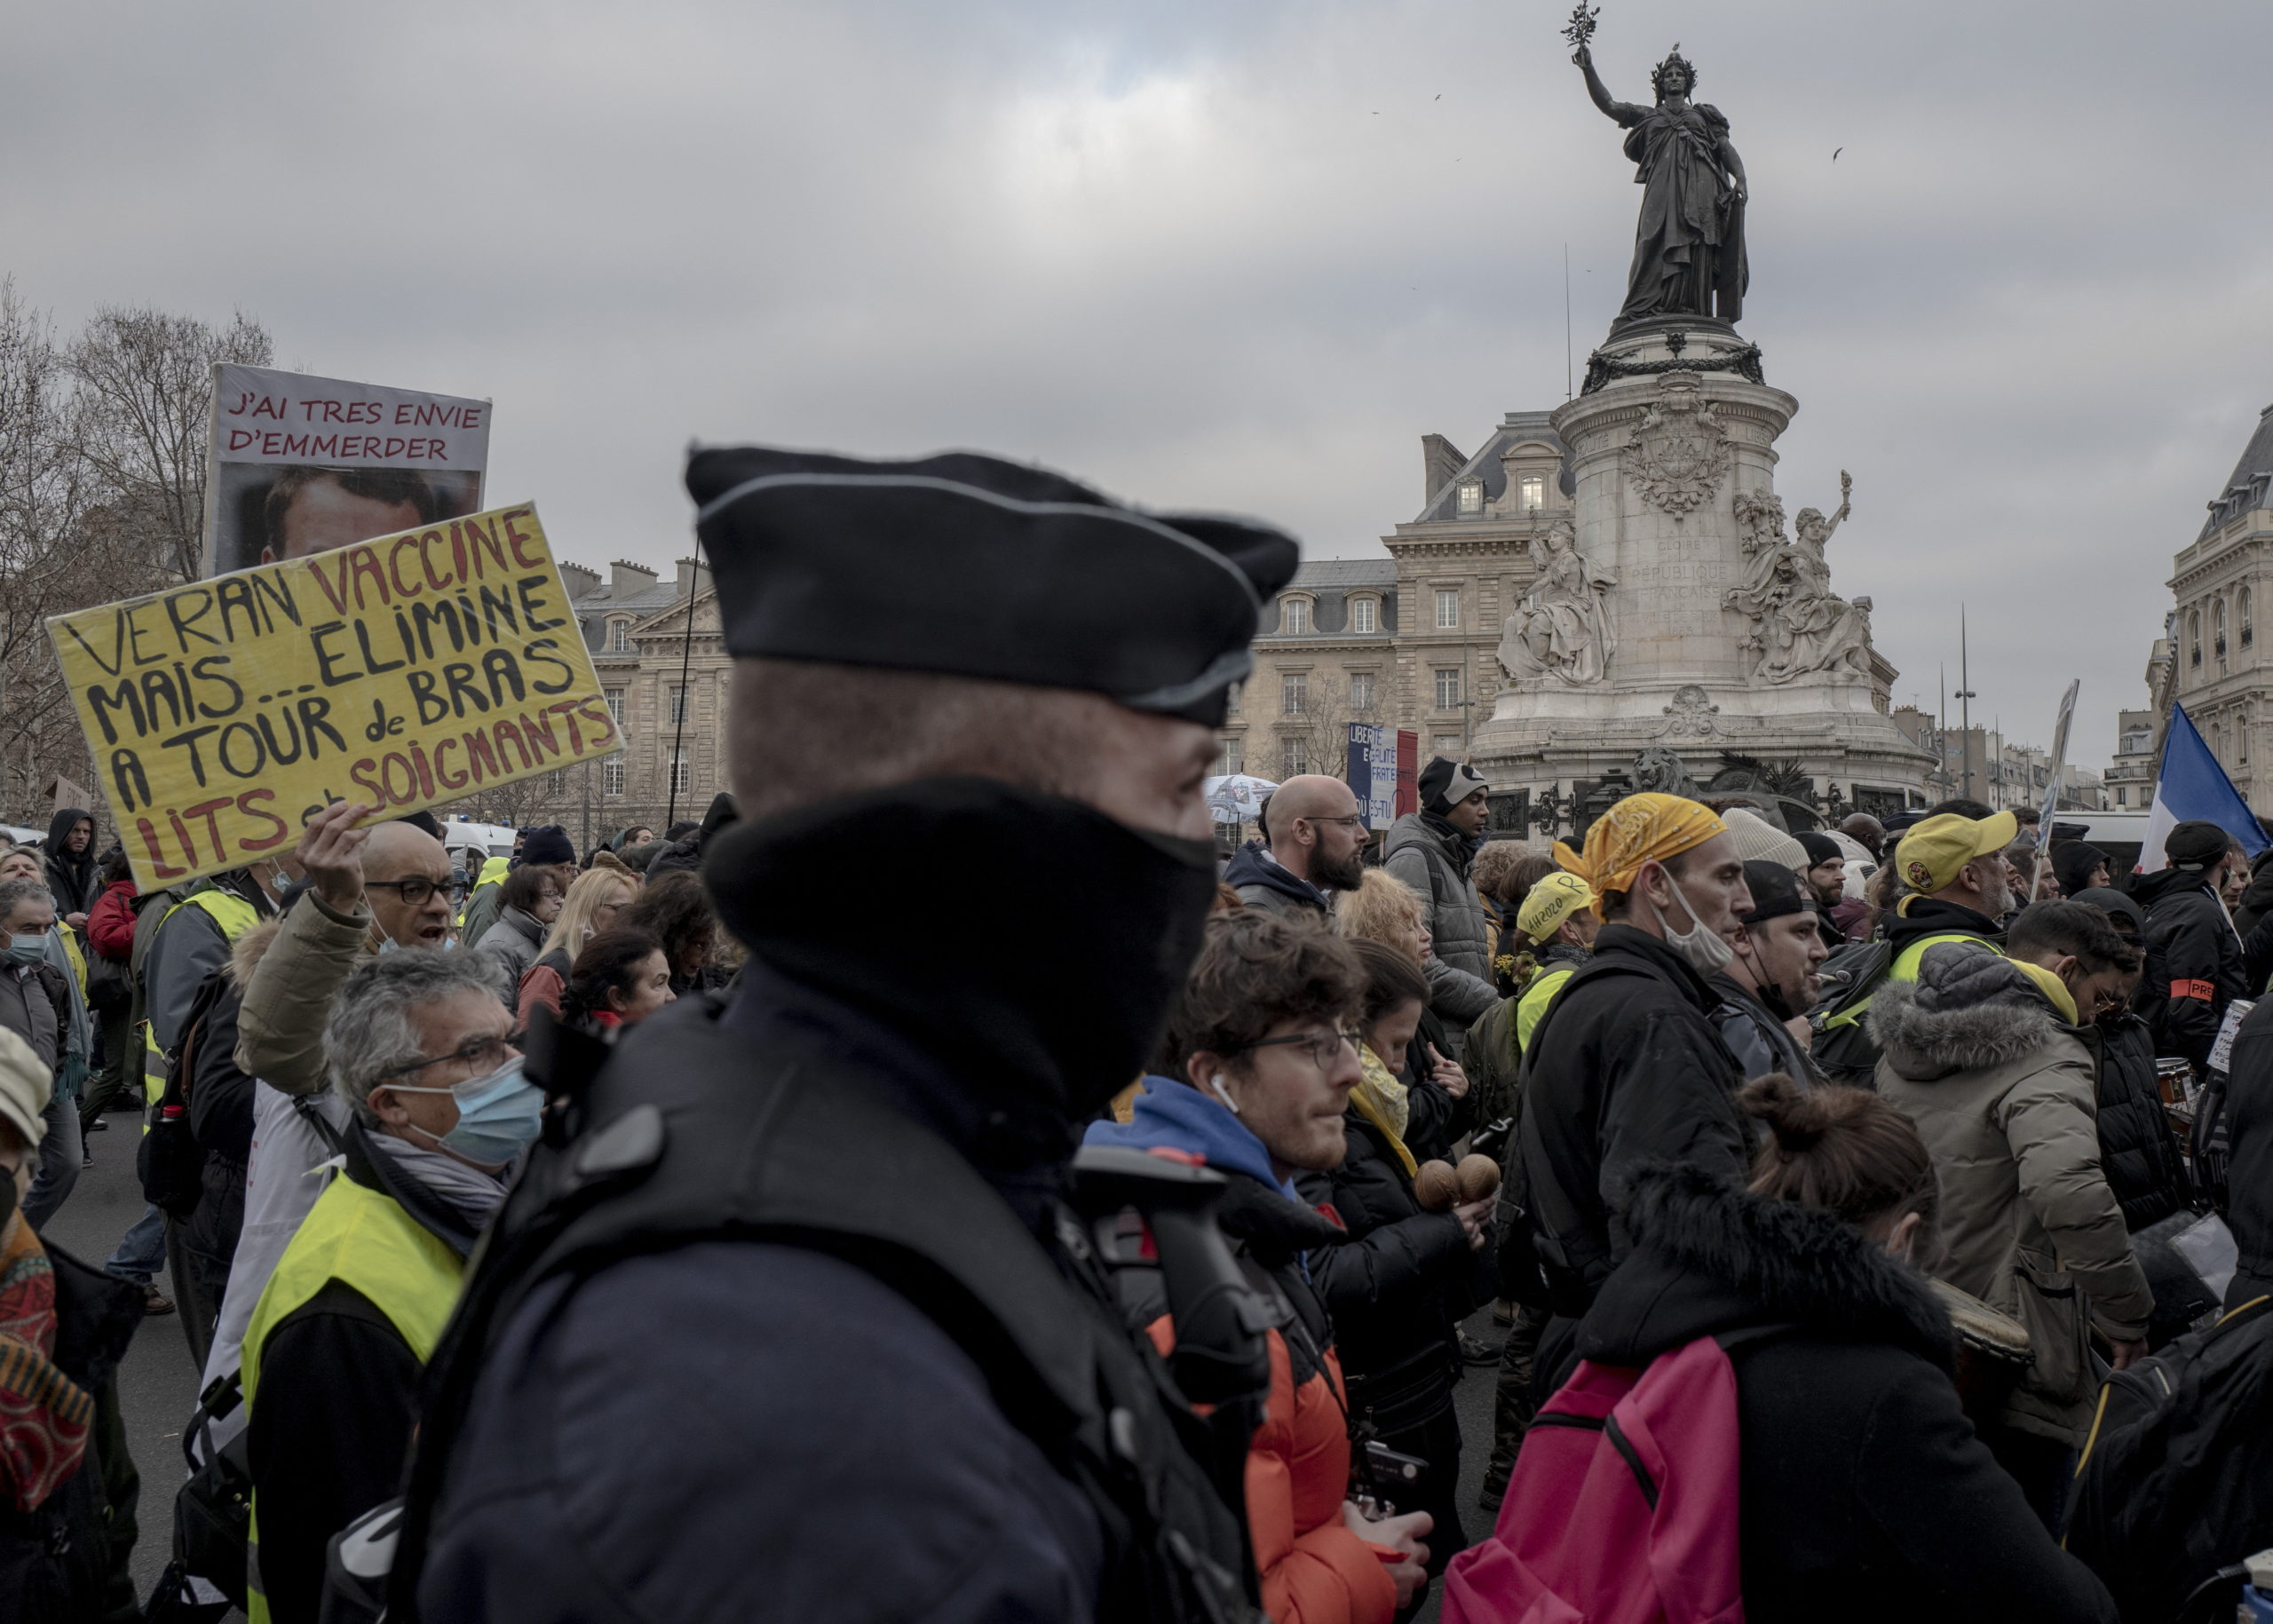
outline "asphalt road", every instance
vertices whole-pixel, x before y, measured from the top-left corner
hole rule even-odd
[[[184,1474],[179,1432],[196,1406],[198,1377],[178,1315],[145,1319],[121,1368],[118,1385],[131,1450],[143,1483],[138,1515],[140,1533],[132,1564],[138,1592],[146,1601],[170,1557],[173,1494]],[[50,1222],[44,1239],[90,1264],[99,1266],[146,1208],[132,1164],[140,1126],[138,1111],[113,1112],[107,1130],[87,1137],[97,1165],[84,1169],[65,1205]],[[170,1284],[162,1279],[160,1288],[170,1294]]]
[[[183,1472],[179,1431],[196,1406],[198,1377],[178,1314],[144,1319],[120,1371],[120,1391],[131,1449],[142,1477],[139,1540],[132,1564],[139,1594],[147,1600],[170,1554],[171,1502]],[[97,1165],[83,1171],[70,1197],[49,1226],[47,1239],[84,1261],[99,1266],[145,1208],[132,1162],[139,1135],[139,1113],[131,1110],[112,1113],[108,1130],[88,1137]],[[1493,1517],[1476,1503],[1490,1448],[1495,1368],[1467,1367],[1454,1394],[1463,1437],[1460,1503],[1466,1533],[1471,1543],[1489,1533]],[[1469,1321],[1469,1332],[1496,1347],[1504,1335],[1486,1308]],[[1435,1586],[1414,1624],[1436,1624],[1442,1591]],[[171,1283],[162,1277],[161,1288],[171,1294]]]

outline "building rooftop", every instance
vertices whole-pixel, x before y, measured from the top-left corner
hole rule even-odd
[[[2264,408],[2253,432],[2224,489],[2208,503],[2208,516],[2197,542],[2206,538],[2242,513],[2273,507],[2273,405]]]
[[[1492,436],[1430,500],[1414,522],[1452,521],[1456,518],[1457,487],[1464,479],[1481,478],[1487,504],[1504,496],[1507,480],[1501,456],[1514,444],[1538,441],[1552,447],[1563,458],[1557,483],[1565,497],[1575,494],[1575,482],[1566,448],[1550,426],[1548,412],[1508,412]]]
[[[1392,587],[1398,580],[1396,560],[1383,556],[1377,558],[1326,558],[1302,562],[1287,590],[1303,588],[1345,588],[1363,586]]]

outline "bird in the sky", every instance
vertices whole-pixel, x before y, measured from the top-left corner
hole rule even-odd
[[[1835,148],[1831,160],[1835,162],[1841,152],[1843,152],[1843,144],[1841,147]]]

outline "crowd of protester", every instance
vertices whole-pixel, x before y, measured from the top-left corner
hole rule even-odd
[[[898,468],[747,450],[697,454],[690,471],[738,668],[729,733],[736,785],[696,822],[620,830],[580,857],[563,828],[524,830],[511,853],[450,846],[452,826],[337,803],[255,865],[145,893],[82,809],[0,864],[0,1589],[24,1620],[345,1619],[1098,1618],[1393,1624],[1439,1595],[1446,1619],[2170,1620],[2234,1601],[2243,1560],[2273,1541],[2259,1395],[2273,1371],[2273,872],[2217,825],[2179,823],[2150,872],[1970,801],[1794,830],[1770,800],[1628,794],[1562,840],[1493,837],[1491,786],[1473,763],[1429,761],[1410,812],[1377,829],[1342,780],[1292,777],[1211,864],[1200,787],[1255,613],[1294,566],[1286,538],[1230,520],[1135,514],[1043,471],[966,456]],[[972,642],[917,617],[962,587],[907,563],[907,614],[875,614],[875,562],[843,542],[937,533],[1074,572],[1129,550],[1121,592],[1067,590],[1050,636]],[[172,1313],[200,1375],[188,1475],[127,1451],[115,1374],[142,1318]],[[139,1101],[142,1212],[99,1265],[45,1239],[112,1106]],[[1480,1501],[1463,1497],[1462,1382],[1489,1383],[1493,1422]],[[173,1561],[155,1596],[134,1596],[128,1554],[170,1525]],[[1133,638],[1126,598],[1147,596],[1173,636]]]
[[[577,863],[558,828],[527,830],[514,856],[445,847],[447,828],[424,815],[356,828],[370,807],[339,804],[313,818],[294,848],[268,863],[142,896],[118,847],[98,851],[91,815],[59,811],[46,842],[0,853],[0,1165],[11,1177],[0,1234],[0,1412],[55,1445],[0,1452],[17,1515],[0,1510],[0,1573],[28,1620],[141,1617],[127,1570],[139,1492],[117,1414],[114,1373],[138,1319],[178,1312],[204,1393],[227,1392],[210,1430],[216,1447],[243,1433],[239,1460],[267,1515],[254,1531],[261,1594],[243,1598],[272,1619],[316,1618],[329,1542],[350,1519],[392,1493],[413,1420],[420,1367],[455,1296],[456,1268],[486,1224],[538,1119],[535,1091],[519,1080],[517,1048],[533,1010],[595,1035],[638,1024],[719,961],[716,919],[692,875],[667,876],[648,927],[617,921],[638,900],[652,830],[624,829]],[[68,1197],[110,1106],[133,1103],[178,1117],[164,1143],[186,1147],[183,1176],[162,1207],[155,1200],[99,1269],[39,1239]],[[404,1259],[427,1270],[422,1317],[397,1318]],[[371,1240],[374,1209],[393,1234]]]

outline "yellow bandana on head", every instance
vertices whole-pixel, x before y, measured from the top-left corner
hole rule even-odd
[[[1581,854],[1574,857],[1566,846],[1558,845],[1554,853],[1559,865],[1586,880],[1596,893],[1590,910],[1598,920],[1605,917],[1603,893],[1630,891],[1642,867],[1650,861],[1664,861],[1701,844],[1727,829],[1722,819],[1708,808],[1681,796],[1647,791],[1619,799],[1588,828]]]

